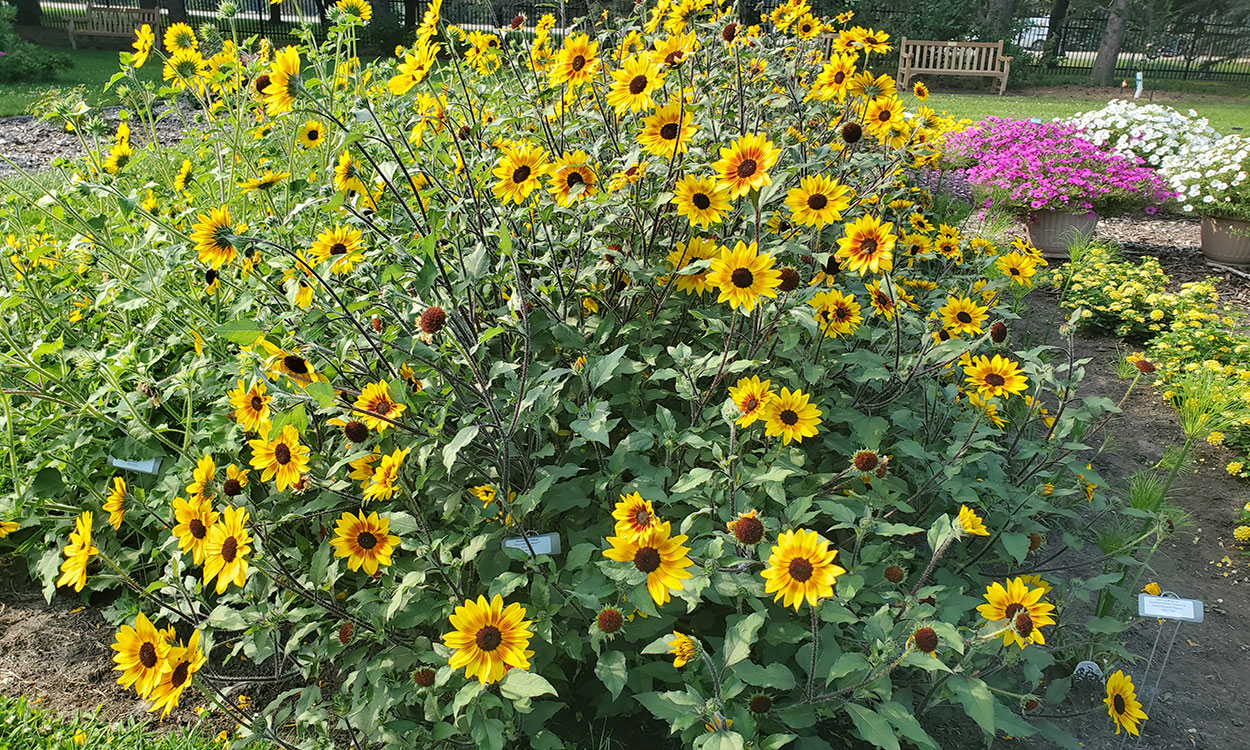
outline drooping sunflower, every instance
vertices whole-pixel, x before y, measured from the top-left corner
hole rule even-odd
[[[193,51],[198,49],[198,40],[193,30],[188,24],[179,22],[170,25],[164,34],[163,43],[166,50],[171,56],[183,51]]]
[[[131,65],[137,69],[142,67],[149,58],[155,43],[155,34],[149,24],[143,24],[140,28],[136,30],[136,39],[132,44],[134,51],[131,56]]]
[[[612,516],[615,521],[614,530],[616,536],[625,539],[636,539],[649,530],[654,528],[662,522],[655,513],[651,501],[643,498],[637,491],[629,494],[620,494],[619,499],[612,510]]]
[[[1032,286],[1032,278],[1036,273],[1037,265],[1034,259],[1017,251],[1013,251],[1001,257],[996,262],[996,267],[1015,284],[1028,288]]]
[[[199,565],[203,564],[205,553],[205,545],[210,531],[218,520],[218,514],[211,509],[211,503],[193,498],[189,500],[177,496],[172,503],[176,522],[172,532],[177,539],[181,550],[192,554],[194,564]]]
[[[335,534],[331,541],[336,557],[346,557],[348,568],[354,572],[362,567],[368,575],[374,575],[381,566],[390,566],[392,562],[392,552],[400,543],[399,537],[389,533],[389,518],[380,517],[376,511],[367,515],[361,510],[358,516],[345,511],[336,523]]]
[[[499,180],[491,189],[502,204],[511,201],[519,204],[541,185],[540,179],[547,174],[550,167],[543,148],[527,142],[521,142],[504,149],[497,165],[491,173]]]
[[[870,303],[874,311],[888,321],[892,320],[898,311],[894,298],[890,295],[891,289],[886,287],[880,280],[875,280],[866,286],[869,296]]]
[[[297,134],[297,143],[302,147],[306,149],[315,147],[324,142],[327,130],[322,122],[315,120],[307,120],[300,128]]]
[[[693,113],[677,99],[661,107],[653,114],[643,119],[643,126],[637,137],[638,141],[648,153],[667,159],[674,159],[676,155],[686,153],[690,140],[699,127],[692,123]]]
[[[175,177],[174,184],[174,189],[178,192],[184,192],[187,188],[194,180],[194,168],[192,163],[189,159],[185,159],[182,163]]]
[[[371,20],[373,12],[372,6],[365,0],[338,0],[335,7],[350,17],[358,19],[366,23]]]
[[[850,206],[850,190],[835,180],[822,175],[802,177],[799,186],[789,189],[785,202],[792,214],[793,221],[797,224],[819,228],[842,219],[842,212]]]
[[[766,136],[759,134],[747,134],[738,138],[728,147],[720,148],[721,159],[711,165],[718,175],[719,182],[727,186],[731,198],[736,198],[771,184],[770,170],[776,163],[781,153]]]
[[[712,238],[694,237],[687,243],[677,242],[665,259],[675,272],[675,277],[671,280],[677,290],[689,295],[696,294],[701,295],[712,286],[708,282],[708,270],[694,272],[682,273],[682,270],[702,260],[710,260],[720,255],[722,249]],[[668,284],[671,277],[666,276],[656,279],[661,285]]]
[[[825,337],[838,338],[853,333],[862,321],[861,306],[852,295],[845,295],[839,290],[834,289],[815,294],[808,304],[814,308],[814,315]]]
[[[476,676],[482,684],[499,682],[509,668],[528,669],[527,647],[532,636],[531,622],[525,620],[526,610],[517,602],[505,606],[501,596],[496,594],[490,602],[482,595],[457,607],[449,619],[453,631],[442,635],[443,644],[454,651],[449,660],[449,666],[453,669],[464,667],[466,679]]]
[[[92,543],[92,523],[93,515],[91,511],[83,511],[75,521],[75,530],[70,533],[69,542],[61,553],[66,558],[60,565],[61,574],[56,583],[57,587],[70,586],[80,593],[86,582],[86,569],[91,560],[99,551]]]
[[[133,151],[128,141],[120,141],[113,144],[110,148],[108,156],[105,161],[104,168],[108,174],[117,174],[124,169],[131,162]]]
[[[186,645],[172,646],[164,659],[170,668],[163,673],[158,683],[153,687],[150,697],[151,703],[148,712],[160,710],[163,719],[178,705],[181,694],[191,682],[193,674],[200,670],[207,661],[200,645],[200,632],[195,629]]]
[[[362,490],[367,489],[371,483],[375,470],[373,464],[377,463],[382,457],[375,447],[373,451],[359,458],[349,461],[349,466],[353,469],[349,474],[349,478],[360,482]]]
[[[1045,644],[1044,638],[1039,627],[1055,624],[1052,614],[1055,605],[1042,601],[1044,590],[1039,588],[1030,588],[1020,577],[1007,581],[1006,585],[996,582],[989,585],[984,596],[986,603],[976,607],[984,619],[1004,626],[1003,637],[1006,647],[1016,642],[1022,649],[1030,643]]]
[[[105,500],[103,510],[109,513],[109,523],[115,530],[119,530],[125,514],[124,502],[127,490],[126,483],[122,477],[113,477],[112,487]]]
[[[627,112],[649,110],[655,106],[653,94],[663,83],[664,73],[648,55],[638,55],[624,60],[621,69],[611,71],[613,82],[606,97],[608,104],[612,105],[618,114]]]
[[[1140,724],[1148,718],[1137,698],[1131,676],[1124,674],[1122,670],[1118,670],[1106,680],[1106,697],[1104,701],[1108,708],[1108,713],[1116,728],[1116,735],[1120,734],[1122,729],[1132,736],[1139,736]]]
[[[406,405],[395,403],[390,393],[389,384],[384,379],[380,381],[366,385],[354,403],[359,419],[368,427],[380,433],[393,426],[392,422],[398,420],[407,409]]]
[[[683,589],[682,580],[692,577],[687,570],[693,563],[688,556],[689,548],[682,546],[687,539],[685,535],[671,536],[671,523],[663,522],[648,529],[634,538],[615,536],[607,538],[610,548],[602,552],[604,556],[615,561],[632,563],[640,571],[646,575],[646,585],[649,593],[657,605],[663,605],[671,599],[670,591]]]
[[[245,386],[244,381],[239,379],[237,388],[228,392],[228,397],[236,422],[249,432],[265,433],[272,414],[271,407],[272,396],[266,395],[267,388],[263,380],[255,380],[250,387]]]
[[[771,380],[762,380],[757,376],[752,376],[748,378],[742,378],[737,381],[736,385],[729,387],[729,394],[739,412],[739,416],[735,422],[739,427],[747,427],[764,416],[766,407],[776,394],[771,388]]]
[[[974,334],[981,333],[984,324],[988,316],[988,307],[977,305],[970,297],[958,298],[951,295],[938,311],[938,315],[945,328],[955,335]]]
[[[764,415],[767,436],[781,436],[783,444],[787,445],[793,440],[800,442],[806,437],[814,437],[818,432],[817,427],[823,422],[820,418],[822,411],[810,402],[810,396],[799,390],[791,391],[784,387],[766,405]]]
[[[497,498],[497,491],[495,487],[491,485],[477,485],[479,486],[470,487],[468,491],[471,495],[482,503],[484,507],[489,506]]]
[[[215,476],[216,467],[215,462],[211,455],[205,455],[198,460],[196,466],[193,470],[192,481],[185,489],[190,498],[200,500],[212,500],[216,497]]]
[[[0,539],[2,539],[18,529],[20,524],[15,521],[0,521]]]
[[[234,244],[236,236],[245,230],[243,226],[232,226],[230,214],[225,205],[210,209],[208,214],[198,214],[198,222],[192,226],[191,238],[194,243],[200,261],[207,264],[214,270],[232,262],[237,256],[238,252]]]
[[[550,181],[548,190],[559,205],[566,207],[598,193],[598,177],[595,170],[591,165],[589,156],[585,151],[579,150],[572,153],[562,155],[554,163],[549,171]]]
[[[334,169],[334,189],[339,192],[365,194],[369,192],[359,167],[348,151],[344,151],[340,154]]]
[[[982,397],[999,396],[1007,397],[1022,393],[1027,386],[1028,381],[1018,363],[999,355],[994,355],[992,359],[983,355],[971,359],[964,369],[968,385],[976,387],[977,391]]]
[[[253,468],[261,471],[261,481],[268,481],[272,478],[278,491],[283,491],[297,484],[309,467],[309,448],[301,444],[297,427],[287,423],[278,435],[249,441],[252,452],[250,463]]]
[[[145,614],[141,612],[137,615],[134,625],[122,625],[116,634],[112,649],[116,652],[112,658],[116,665],[113,669],[122,673],[116,682],[124,688],[133,687],[140,697],[147,698],[170,668],[166,658],[171,649],[165,632],[155,627]]]
[[[240,587],[245,586],[248,567],[246,557],[250,552],[252,539],[245,527],[250,514],[242,507],[226,506],[217,522],[210,528],[204,545],[203,581],[206,587],[213,579],[217,578],[216,593],[222,595],[231,582]]]
[[[835,255],[845,268],[863,275],[867,272],[878,273],[890,271],[893,267],[893,251],[896,241],[892,223],[881,223],[877,216],[865,215],[847,224],[845,228],[845,235],[838,240],[839,247]]]
[[[169,83],[171,88],[178,90],[190,89],[194,91],[202,89],[205,78],[208,72],[208,65],[197,49],[176,51],[165,61],[162,71],[162,78]]]
[[[774,268],[775,258],[771,254],[759,253],[754,240],[748,245],[739,240],[732,250],[724,249],[719,256],[711,261],[707,281],[709,285],[719,290],[718,302],[728,302],[734,310],[742,309],[748,315],[763,297],[775,298],[781,281],[780,272]]]
[[[669,653],[674,655],[673,667],[680,669],[692,660],[696,658],[698,653],[696,644],[689,636],[674,631],[669,642]]]
[[[276,53],[268,73],[269,83],[262,91],[267,114],[272,117],[289,111],[293,108],[295,99],[302,87],[300,76],[301,65],[298,50],[293,46],[288,46]]]
[[[965,534],[983,536],[988,536],[989,533],[981,517],[972,509],[965,505],[961,505],[956,521],[958,528]]]
[[[374,469],[368,485],[365,489],[364,496],[366,500],[389,500],[399,489],[398,482],[400,470],[404,459],[408,453],[408,449],[396,449],[392,454],[381,457],[379,465]]]
[[[846,97],[848,82],[855,73],[856,67],[856,55],[850,54],[835,54],[817,76],[810,89],[807,98],[822,101],[840,100]]]
[[[398,96],[402,95],[425,79],[431,69],[435,66],[440,48],[439,44],[419,44],[412,53],[405,54],[404,60],[397,66],[397,74],[388,80],[388,89],[393,95]]]
[[[291,173],[286,171],[267,170],[259,176],[243,181],[238,184],[241,193],[245,193],[269,190],[281,183],[282,181],[290,178]]]
[[[797,611],[805,599],[814,608],[821,598],[832,597],[836,579],[848,571],[833,562],[838,554],[836,549],[831,550],[828,542],[815,531],[798,529],[783,532],[778,538],[778,543],[772,546],[767,566],[760,574],[766,580],[765,593],[775,593],[774,601],[781,600],[784,607],[792,606]]]
[[[714,178],[691,175],[685,175],[675,184],[673,202],[677,207],[678,214],[687,218],[691,223],[705,228],[723,220],[724,213],[729,209],[729,186],[717,182]]]
[[[552,84],[566,84],[570,87],[577,87],[591,82],[598,72],[600,64],[598,56],[598,42],[590,40],[586,33],[576,33],[565,39],[563,46],[556,56],[555,62],[551,69],[550,78]]]

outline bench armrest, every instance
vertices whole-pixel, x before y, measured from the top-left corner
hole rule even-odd
[[[1009,63],[1015,58],[1012,56],[1008,56],[1002,55],[1004,56],[999,56],[999,60],[1008,63]]]

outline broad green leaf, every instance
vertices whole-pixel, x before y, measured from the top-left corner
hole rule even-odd
[[[795,677],[788,667],[783,664],[774,663],[767,666],[761,666],[749,661],[741,661],[733,666],[733,673],[744,682],[752,686],[772,688],[780,690],[788,690],[793,688],[796,683]]]
[[[218,326],[214,329],[214,333],[234,343],[245,346],[252,346],[263,333],[254,321],[243,319],[237,319]]]
[[[765,621],[764,615],[757,612],[741,617],[730,617],[732,623],[727,630],[723,648],[724,665],[729,666],[741,661],[749,656],[751,646],[755,641],[759,631]]]
[[[965,711],[982,729],[989,736],[993,736],[995,732],[995,701],[987,686],[982,680],[959,676],[949,680],[948,684],[954,691]]]
[[[531,698],[547,694],[556,695],[555,689],[546,679],[541,676],[525,670],[513,669],[508,672],[500,683],[500,694],[505,697],[514,700],[521,698]]]
[[[599,388],[611,378],[627,349],[627,346],[622,346],[608,354],[596,357],[592,361],[589,371],[589,380],[592,388]]]
[[[612,694],[613,699],[618,698],[627,680],[627,670],[625,656],[621,651],[612,650],[606,652],[600,656],[595,668],[595,673]]]
[[[442,462],[446,470],[450,473],[459,451],[467,445],[477,436],[479,429],[477,425],[471,425],[461,428],[449,444],[444,447],[442,453]]]
[[[888,750],[899,750],[900,746],[893,730],[888,722],[880,715],[871,709],[854,703],[848,703],[845,707],[861,737],[876,746]]]

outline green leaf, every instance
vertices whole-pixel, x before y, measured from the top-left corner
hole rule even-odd
[[[303,403],[300,403],[291,408],[279,413],[272,421],[268,433],[269,437],[277,436],[287,424],[294,425],[301,434],[306,432],[308,424],[307,415]]]
[[[315,399],[322,408],[327,408],[333,406],[336,400],[333,387],[327,382],[323,381],[320,381],[308,384],[305,388],[306,393]]]
[[[224,603],[214,608],[207,619],[205,624],[216,629],[231,631],[247,630],[247,624],[241,612],[232,609]]]
[[[595,668],[595,673],[612,694],[613,699],[618,698],[627,680],[627,672],[625,656],[621,651],[612,650],[601,655]]]
[[[1086,622],[1086,627],[1091,633],[1106,634],[1116,634],[1121,632],[1127,627],[1125,623],[1113,617],[1090,617]]]
[[[1023,561],[1029,552],[1030,541],[1028,535],[1016,532],[1002,533],[1000,538],[1004,548],[1011,557],[1017,562]]]
[[[700,486],[710,479],[714,474],[714,470],[707,468],[694,468],[680,480],[671,487],[670,494],[678,494],[692,490]]]
[[[721,731],[702,735],[695,740],[694,746],[699,750],[744,750],[744,739],[739,733],[731,731]]]
[[[479,429],[477,425],[470,425],[459,430],[459,431],[450,443],[443,448],[443,464],[446,470],[450,473],[459,451],[467,445],[477,436]]]
[[[757,612],[743,617],[736,617],[730,618],[732,623],[727,630],[723,648],[724,665],[729,666],[741,661],[749,656],[751,646],[755,641],[759,631],[765,620],[763,615]]]
[[[954,691],[965,711],[982,729],[989,736],[993,736],[995,732],[995,701],[984,681],[963,676],[950,679],[949,684]]]
[[[592,388],[598,388],[609,380],[626,352],[628,346],[622,346],[608,354],[594,358],[589,371],[589,380]]]
[[[941,750],[940,746],[925,732],[911,711],[896,701],[890,701],[878,707],[878,713],[887,718],[905,738],[924,750]]]
[[[741,661],[734,665],[733,672],[737,677],[747,684],[758,687],[774,688],[782,691],[792,689],[796,683],[795,677],[788,667],[782,664],[774,663],[764,667],[749,661]]]
[[[243,319],[237,319],[218,326],[214,329],[214,333],[234,343],[246,346],[252,346],[263,333],[254,321]]]
[[[500,683],[500,694],[511,700],[522,698],[531,698],[547,694],[556,695],[554,687],[543,677],[528,671],[517,669],[511,669]]]
[[[888,722],[872,709],[853,703],[848,703],[845,707],[862,739],[878,747],[890,750],[899,750],[900,746],[893,730]]]

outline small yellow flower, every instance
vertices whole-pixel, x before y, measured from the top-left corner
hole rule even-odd
[[[1142,592],[1155,596],[1162,596],[1162,591],[1161,586],[1156,582],[1150,582],[1143,587]]]

